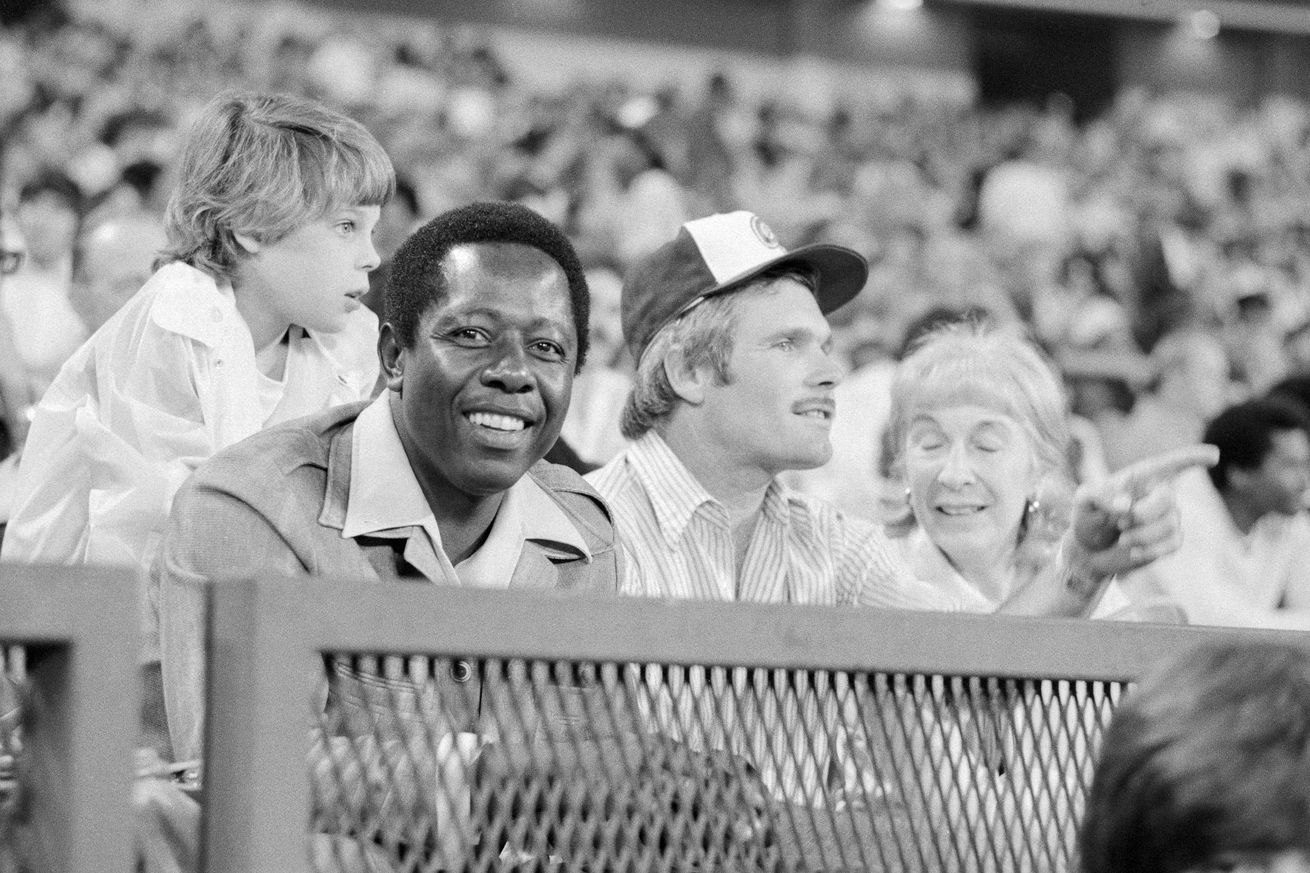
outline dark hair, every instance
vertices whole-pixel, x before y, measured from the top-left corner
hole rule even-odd
[[[938,305],[930,308],[911,321],[904,330],[901,345],[896,354],[896,360],[903,360],[921,344],[927,336],[948,325],[957,324],[965,324],[980,328],[991,326],[994,321],[992,313],[983,306],[975,305],[962,307],[943,305]]]
[[[1254,852],[1310,851],[1310,653],[1304,647],[1272,642],[1239,640],[1208,644],[1184,654],[1147,678],[1118,708],[1103,740],[1078,841],[1083,873],[1174,873],[1208,868],[1226,854]]]
[[[1310,422],[1305,411],[1294,401],[1280,396],[1270,396],[1237,404],[1224,410],[1206,427],[1203,440],[1219,447],[1219,461],[1207,471],[1215,487],[1222,492],[1228,487],[1230,469],[1254,470],[1262,464],[1272,447],[1273,433],[1300,430],[1310,436]]]
[[[385,290],[385,312],[403,347],[412,347],[422,313],[445,296],[442,264],[451,249],[461,245],[483,243],[514,243],[536,248],[552,258],[563,270],[568,282],[578,343],[576,369],[581,369],[587,351],[590,298],[583,269],[572,244],[557,226],[527,207],[506,202],[480,202],[445,212],[415,231],[401,246],[392,260],[391,271]]]
[[[149,200],[153,195],[159,182],[163,176],[165,170],[158,162],[148,159],[140,159],[126,165],[122,170],[120,176],[121,183],[130,187],[144,200]]]
[[[1269,388],[1266,396],[1283,398],[1295,402],[1310,416],[1310,374],[1293,374],[1282,379]]]
[[[58,169],[44,169],[20,187],[18,199],[20,203],[25,203],[47,194],[54,195],[65,203],[68,208],[80,217],[83,211],[85,198],[81,188],[67,175]]]
[[[415,183],[407,176],[397,172],[395,180],[395,186],[394,199],[398,202],[402,203],[409,214],[416,216],[421,214],[418,190]]]

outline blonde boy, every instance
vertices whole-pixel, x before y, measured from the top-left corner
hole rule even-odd
[[[168,243],[147,283],[71,357],[37,407],[21,461],[13,511],[0,554],[7,561],[127,565],[148,568],[176,490],[192,470],[215,452],[272,424],[373,395],[377,380],[376,319],[359,301],[379,260],[370,233],[394,187],[394,171],[381,146],[361,125],[312,101],[274,94],[226,93],[209,102],[190,131],[166,219]]]

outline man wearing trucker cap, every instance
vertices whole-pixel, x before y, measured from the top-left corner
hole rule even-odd
[[[784,470],[814,468],[829,460],[835,389],[843,374],[830,354],[831,334],[825,316],[857,296],[867,277],[867,264],[857,252],[836,245],[814,244],[788,251],[759,217],[742,210],[686,222],[673,240],[636,265],[622,288],[622,325],[637,370],[620,426],[630,445],[611,462],[586,477],[610,504],[625,557],[620,587],[624,594],[664,598],[949,610],[961,608],[947,596],[911,575],[877,526],[787,489],[775,478]],[[651,717],[665,732],[746,755],[772,789],[792,802],[818,803],[820,786],[847,785],[869,771],[812,743],[798,723],[840,725],[831,694],[791,697],[766,713],[735,711],[763,698],[704,694],[695,675],[676,691],[652,675]],[[1171,460],[1113,482],[1113,491],[1080,495],[1058,567],[1002,604],[1001,612],[1079,616],[1091,611],[1108,576],[1177,546],[1176,510],[1162,481],[1182,462]]]

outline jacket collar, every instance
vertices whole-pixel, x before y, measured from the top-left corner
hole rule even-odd
[[[416,526],[426,529],[436,548],[440,548],[440,537],[431,511],[410,466],[390,413],[389,392],[384,392],[360,412],[353,425],[334,434],[328,454],[327,489],[320,522],[351,537]],[[584,537],[558,503],[529,475],[525,475],[508,491],[492,529],[494,534],[534,543],[553,559],[591,561],[593,555]]]

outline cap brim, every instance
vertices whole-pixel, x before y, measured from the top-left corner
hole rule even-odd
[[[816,300],[822,313],[829,314],[852,300],[865,286],[868,276],[868,264],[864,257],[852,249],[832,244],[818,243],[800,247],[776,258],[762,263],[703,292],[697,299],[702,299],[737,289],[766,272],[778,267],[794,266],[811,268],[817,277]]]

